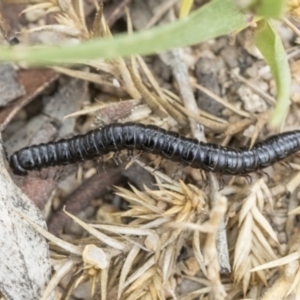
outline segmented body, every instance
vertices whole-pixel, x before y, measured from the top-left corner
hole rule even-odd
[[[174,132],[168,131],[153,125],[147,125],[136,123],[128,123],[122,124],[116,123],[89,132],[83,135],[79,135],[69,139],[63,139],[56,142],[52,142],[45,144],[36,145],[22,149],[14,153],[10,159],[10,165],[14,173],[20,175],[26,175],[27,171],[34,170],[57,165],[65,165],[99,157],[111,152],[118,152],[124,149],[145,151],[158,155],[166,159],[206,171],[214,172],[223,174],[242,175],[264,168],[275,163],[300,150],[300,131],[296,131],[288,132],[273,136],[262,142],[255,144],[252,149],[242,148],[225,147],[214,144],[204,143],[197,140],[183,137]]]

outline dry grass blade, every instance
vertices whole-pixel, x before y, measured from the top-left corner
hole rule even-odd
[[[199,296],[207,294],[211,291],[211,287],[204,287],[206,288],[202,288],[189,293],[185,295],[178,298],[178,300],[189,300],[193,299],[197,296]],[[246,300],[248,299],[244,299],[242,300]]]
[[[288,213],[290,215],[296,215],[300,214],[300,206],[296,208]]]
[[[133,203],[135,202],[142,205],[143,206],[153,212],[158,213],[156,214],[161,215],[165,212],[152,204],[153,202],[151,201],[152,199],[148,197],[146,197],[147,200],[150,200],[150,203],[145,201],[145,198],[143,198],[144,195],[142,193],[141,197],[140,197],[134,193],[131,192],[125,189],[118,187],[117,188],[119,191],[120,189],[120,192],[116,194],[124,198],[131,203],[133,202]]]
[[[286,256],[270,262],[264,264],[254,268],[249,271],[251,272],[255,272],[255,271],[267,269],[276,267],[280,266],[285,265],[300,258],[300,252],[295,252]]]
[[[43,25],[45,26],[36,27],[26,31],[23,31],[23,33],[30,33],[46,31],[51,31],[64,34],[67,36],[74,37],[79,37],[81,33],[78,29],[71,27],[63,25],[57,24],[59,25]]]
[[[164,99],[164,94],[162,90],[156,80],[151,71],[146,64],[141,56],[137,55],[136,57],[138,62],[139,63],[141,68],[145,74],[151,85],[160,98]]]
[[[267,221],[256,206],[253,206],[251,210],[251,212],[255,220],[270,236],[275,242],[279,244],[279,242],[275,233],[269,222]]]
[[[114,239],[100,232],[94,228],[64,210],[65,213],[77,223],[81,226],[91,234],[104,243],[112,247],[113,248],[120,250],[125,250],[125,244]]]
[[[166,284],[173,270],[172,271],[172,267],[174,264],[174,257],[176,254],[176,250],[177,242],[174,246],[174,244],[171,244],[165,249],[163,259],[162,273],[163,283]]]
[[[89,72],[74,70],[61,67],[53,67],[51,68],[62,74],[64,74],[73,77],[91,82],[98,84],[104,85],[115,88],[116,86],[112,83],[107,81],[103,81],[100,75],[94,74]]]
[[[97,224],[87,224],[95,228],[104,230],[120,234],[135,235],[143,236],[144,235],[149,235],[153,234],[153,231],[144,229],[130,227],[122,226],[105,225]]]
[[[183,127],[187,125],[187,121],[184,115],[177,110],[167,101],[166,100],[163,92],[149,69],[142,58],[139,56],[137,56],[137,59],[140,65],[146,76],[152,87],[157,94],[158,96],[154,94],[149,94],[144,96],[143,91],[141,90],[147,91],[144,89],[140,90],[141,93],[143,97],[153,97],[153,101],[155,101],[161,105],[169,114],[171,117],[179,123],[179,125]],[[134,69],[132,66],[132,73],[135,74]],[[136,85],[138,89],[140,88]]]
[[[238,114],[244,117],[249,118],[250,116],[250,114],[245,111],[243,111],[237,108],[230,103],[225,101],[220,97],[216,95],[215,94],[204,87],[198,84],[194,84],[194,85],[196,88],[210,96],[210,97],[219,103],[220,103],[237,114]]]
[[[40,3],[30,6],[29,6],[22,11],[21,14],[24,14],[34,10],[47,9],[51,8],[52,6],[53,8],[53,3],[49,2],[42,2],[44,3]]]
[[[255,119],[253,118],[246,118],[248,119],[243,119],[237,122],[229,124],[228,127],[224,133],[227,137],[228,134],[229,136],[232,135],[236,134],[244,130],[250,126],[248,125],[252,125],[255,121]]]
[[[198,114],[193,111],[191,111],[180,105],[174,101],[173,104],[176,108],[189,117],[193,119],[199,123],[204,125],[204,126],[209,128],[215,132],[219,133],[223,133],[227,128],[228,124],[224,124],[224,122],[220,123],[217,122],[207,118]],[[194,111],[198,111],[198,108],[197,110]]]
[[[266,236],[265,238],[264,232],[262,232],[260,227],[256,226],[253,226],[253,234],[254,232],[253,238],[253,242],[256,246],[257,247],[261,247],[266,251],[261,251],[261,253],[265,252],[265,257],[262,257],[262,259],[264,258],[267,260],[276,259],[277,257],[274,253],[274,252],[271,246],[268,242]]]
[[[154,256],[153,256],[147,261],[129,277],[124,284],[124,288],[126,287],[136,280],[150,268],[154,265],[155,261]]]
[[[107,298],[108,292],[107,288],[108,282],[108,275],[109,267],[106,268],[101,270],[101,276],[100,280],[101,284],[101,299],[106,300]]]
[[[168,222],[165,226],[165,227],[178,228],[183,229],[181,230],[187,229],[200,232],[206,233],[210,233],[214,232],[215,228],[210,224],[206,223],[201,225],[192,223],[182,222],[176,220],[175,222]],[[176,210],[176,213],[181,212]]]
[[[170,102],[165,100],[165,99],[154,96],[157,100],[157,102],[159,102],[172,118],[177,121],[177,122],[181,127],[185,127],[187,124],[187,119],[183,113],[175,108],[174,107]]]
[[[291,193],[292,194],[295,190],[298,186],[299,188],[300,182],[300,172],[297,172],[294,177],[292,177],[289,181],[286,186],[287,191]]]
[[[165,13],[171,9],[178,1],[179,0],[168,0],[163,2],[156,7],[155,6],[155,10],[154,14],[150,20],[149,20],[144,29],[147,29],[151,27],[157,23]]]
[[[154,299],[156,298],[160,299],[164,299],[165,298],[163,294],[164,292],[162,284],[161,276],[159,274],[155,274],[153,277],[153,289],[155,289],[155,293],[152,289],[151,292],[151,294],[154,295]]]
[[[251,229],[252,223],[252,218],[251,216],[247,216],[239,233],[239,236],[236,244],[235,253],[234,265],[233,267],[237,269],[239,268],[245,268],[246,266],[244,262],[245,257],[247,256],[250,251],[252,243],[251,241],[252,237],[252,233]],[[239,271],[240,274],[245,274],[245,273],[244,269]],[[239,275],[238,278],[239,278],[243,277]]]
[[[81,60],[77,60],[72,62],[75,66],[76,65],[80,63],[84,65],[92,67],[96,69],[96,70],[100,70],[106,73],[108,73],[112,75],[118,81],[119,72],[113,64],[106,62],[102,60],[94,60],[85,59]]]
[[[108,35],[109,34],[107,31],[107,25],[104,18],[103,13],[103,4],[100,4],[100,6],[96,13],[93,24],[91,35],[95,38],[100,37],[104,37]]]
[[[282,269],[280,266],[284,265],[284,271],[277,279],[273,284],[262,297],[263,300],[282,299],[290,298],[293,299],[298,299],[299,291],[299,276],[300,278],[299,269],[299,250],[284,257],[259,267],[260,268],[272,267],[276,267]],[[290,248],[290,251],[298,250],[300,241],[298,236],[298,230],[295,236],[291,240],[289,244]]]
[[[128,294],[138,289],[139,288],[144,288],[148,282],[148,278],[149,280],[156,272],[156,266],[155,268],[154,266],[150,268],[142,274],[141,275],[130,287],[130,288],[127,289],[125,293]]]
[[[142,228],[148,229],[152,228],[159,227],[169,221],[164,218],[156,218],[158,219],[154,220],[153,221],[146,224],[139,226]]]
[[[132,268],[132,265],[134,260],[139,253],[140,251],[139,247],[135,246],[130,250],[130,251],[127,256],[122,269],[119,281],[118,295],[118,299],[122,298],[121,297],[122,292],[124,288],[124,284],[127,276]]]
[[[133,161],[141,166],[150,173],[155,174],[156,177],[161,179],[161,180],[170,184],[177,185],[178,187],[178,182],[170,178],[170,177],[163,173],[149,166],[148,166],[144,163],[136,159],[137,160]]]
[[[178,104],[182,104],[182,100],[176,95],[170,91],[165,89],[161,89],[164,93],[164,97],[161,98],[166,99],[171,103],[175,102]],[[200,117],[201,116],[217,122],[220,123],[227,124],[229,123],[225,120],[198,108],[200,109],[198,109]]]
[[[72,259],[68,259],[56,272],[53,276],[48,284],[41,300],[47,300],[52,291],[56,288],[59,283],[64,276],[69,273],[76,264],[78,261]]]
[[[193,252],[202,271],[205,276],[207,277],[207,272],[205,264],[205,261],[201,250],[200,237],[200,232],[196,230],[195,231],[193,237]]]
[[[47,239],[60,247],[70,253],[81,256],[82,254],[82,248],[62,240],[53,235],[46,230],[37,225],[24,214],[22,212],[18,211],[16,212],[21,215],[26,221],[32,225],[32,227]]]
[[[63,120],[67,119],[67,118],[79,116],[84,115],[91,113],[94,113],[98,111],[102,108],[106,106],[101,104],[99,106],[89,107],[73,113],[69,114],[65,116],[64,116]]]
[[[240,81],[244,83],[250,87],[252,89],[258,94],[264,98],[269,104],[274,105],[276,102],[276,100],[271,96],[267,93],[266,93],[262,90],[257,87],[257,86],[253,84],[248,80],[244,78],[244,77],[237,73],[232,71],[230,74],[234,79],[235,77]]]
[[[141,95],[143,99],[150,108],[151,109],[153,113],[160,113],[162,117],[165,116],[165,115],[159,103],[156,98],[148,89],[138,77],[134,72],[132,68],[130,67],[128,67],[130,74],[135,85],[135,86]]]
[[[133,99],[141,99],[141,94],[138,89],[131,75],[131,73],[124,60],[122,59],[118,59],[120,60],[117,60],[112,63],[118,70],[120,74],[120,76],[123,82],[122,81],[123,84],[122,85],[123,87]]]
[[[84,33],[85,32],[89,32],[88,31],[86,24],[84,10],[84,1],[82,0],[75,0],[77,1],[73,1],[74,9],[75,13],[79,20],[80,24],[83,28]]]
[[[111,119],[113,121],[119,120],[121,116],[122,117],[127,116],[130,114],[132,115],[132,110],[135,110],[135,108],[140,102],[140,100],[128,100],[116,103],[115,102],[107,104],[98,102],[94,105],[90,107],[87,107],[73,113],[64,116],[63,120],[67,119],[67,118],[79,116],[88,114],[92,114],[97,115],[94,123],[94,127],[100,127],[104,124],[110,123]],[[148,108],[147,113],[149,114],[151,113]]]
[[[293,291],[294,290],[297,288],[298,289],[297,294],[298,294],[296,300],[299,296],[299,291],[300,275],[300,269],[299,269],[296,274],[296,276],[295,276],[292,284],[290,288],[287,293],[287,296],[291,294]]]

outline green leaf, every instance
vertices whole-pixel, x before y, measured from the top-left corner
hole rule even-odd
[[[256,2],[258,3],[253,6],[254,10],[257,15],[269,18],[279,18],[283,16],[285,5],[286,7],[287,1],[285,0],[262,0]]]
[[[250,0],[246,1],[242,0],[235,0],[236,5],[242,10],[245,12],[253,14],[257,16],[268,18],[278,18],[282,17],[285,11],[285,7],[287,6],[287,1],[285,0]]]
[[[290,102],[290,97],[291,77],[290,70],[287,57],[283,46],[280,38],[271,26],[270,22],[266,20],[259,21],[255,33],[255,44],[262,54],[270,67],[271,71],[276,83],[277,95],[277,103],[274,110],[270,121],[271,125],[275,126],[279,126],[283,120],[287,113],[289,108]]]
[[[0,60],[24,61],[30,64],[40,65],[57,63],[58,60],[62,62],[71,62],[77,59],[111,58],[124,57],[136,54],[145,55],[163,51],[178,47],[182,47],[192,45],[226,34],[230,33],[246,26],[246,17],[237,9],[232,0],[214,0],[195,11],[185,18],[162,26],[158,26],[149,30],[142,31],[131,35],[119,35],[112,39],[101,39],[84,42],[76,46],[53,47],[53,46],[35,48],[25,47],[4,48],[0,49]]]

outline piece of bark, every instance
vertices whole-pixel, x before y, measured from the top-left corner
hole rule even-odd
[[[64,117],[79,110],[83,102],[88,100],[87,82],[79,79],[67,77],[61,77],[60,82],[57,93],[52,96],[45,96],[42,101],[46,104],[44,110],[43,108],[43,113],[51,117],[61,123],[61,126],[59,132],[59,136],[62,137],[74,132],[75,122],[75,118],[70,118],[63,120]]]
[[[0,66],[0,96],[1,94],[0,101],[0,107],[4,107],[5,106],[12,101],[19,97],[24,95],[25,94],[25,90],[23,86],[18,83],[16,79],[17,75],[16,70],[13,65],[14,64],[8,63],[1,63]]]
[[[35,97],[44,91],[52,82],[56,80],[59,76],[55,71],[48,69],[30,69],[26,70],[19,70],[17,74],[17,79],[18,83],[24,86],[26,93],[21,97],[16,100],[8,106],[4,108],[0,109],[0,130],[3,131],[7,125],[11,120],[20,110],[22,108],[32,101]]]
[[[133,111],[140,102],[140,100],[128,100],[126,101],[119,102],[117,103],[113,103],[102,108],[98,111],[96,113],[95,112],[96,116],[94,123],[95,126],[98,127],[106,125],[117,122],[121,119],[123,119],[131,115]]]
[[[40,212],[32,202],[15,185],[7,172],[3,155],[3,148],[0,143],[0,209],[0,255],[1,259],[0,270],[0,291],[7,299],[20,300],[28,299],[35,300],[40,300],[51,275],[51,268],[48,247],[46,240],[31,227],[17,212],[21,212],[41,227],[46,228],[46,225]],[[52,297],[47,299],[54,299]]]
[[[1,31],[6,40],[12,45],[11,42],[12,41],[16,39],[16,33],[20,31],[22,28],[22,24],[25,25],[26,21],[23,15],[21,15],[22,10],[26,7],[25,4],[18,4],[18,5],[10,3],[4,3],[4,1],[0,1],[0,23]]]

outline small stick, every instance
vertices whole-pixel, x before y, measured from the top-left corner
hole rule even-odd
[[[49,231],[54,234],[58,234],[63,228],[70,218],[64,213],[63,208],[65,205],[68,212],[75,215],[85,209],[95,197],[100,197],[104,195],[109,191],[109,187],[120,183],[123,177],[119,169],[113,169],[107,171],[104,173],[97,174],[90,178],[85,181],[79,188],[74,191],[63,200],[59,209],[50,219],[48,223]]]

